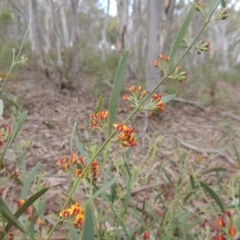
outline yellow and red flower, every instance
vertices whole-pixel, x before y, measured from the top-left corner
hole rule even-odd
[[[99,128],[100,127],[99,124],[101,125],[103,122],[107,120],[108,116],[108,111],[101,111],[99,112],[91,115],[92,120],[91,121],[91,126],[94,130]]]
[[[76,153],[73,153],[70,159],[66,157],[63,158],[58,160],[57,163],[62,169],[64,171],[68,170],[66,171],[69,173],[73,176],[77,177],[81,176],[81,178],[87,178],[90,174],[92,178],[95,182],[97,180],[98,172],[98,165],[97,161],[93,161],[89,167],[86,171],[84,171],[87,165],[85,162],[83,157],[79,156],[78,157]],[[84,174],[82,176],[83,170],[84,172]]]
[[[164,109],[164,105],[162,101],[162,96],[159,94],[153,94],[152,97],[152,101],[154,104],[152,111],[153,110],[158,111],[162,113]]]
[[[73,224],[74,227],[77,228],[81,227],[84,222],[84,213],[83,209],[77,201],[76,203],[72,204],[71,207],[60,212],[60,217],[65,218],[72,218],[74,219]]]
[[[0,147],[5,143],[6,143],[11,136],[11,132],[12,130],[11,126],[7,125],[4,125],[0,130]]]
[[[127,126],[122,124],[114,124],[114,128],[117,130],[118,134],[118,140],[119,142],[121,147],[131,147],[136,145],[136,143],[134,137],[134,132],[133,128]]]

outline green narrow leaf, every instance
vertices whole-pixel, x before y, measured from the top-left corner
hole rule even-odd
[[[49,188],[47,188],[49,187],[45,188],[39,191],[33,195],[26,201],[25,202],[15,213],[16,214],[14,214],[16,218],[19,218],[31,204],[39,198],[46,192],[47,192]],[[13,225],[13,222],[11,221],[7,224],[6,229],[7,232]]]
[[[111,187],[111,200],[112,206],[115,200],[117,195],[116,188],[116,184],[114,183]]]
[[[82,157],[85,158],[87,157],[87,154],[83,147],[83,145],[80,139],[80,136],[78,130],[77,132],[77,137],[75,137],[75,142],[78,150]]]
[[[200,181],[200,186],[204,188],[213,198],[223,213],[225,214],[225,209],[223,204],[221,200],[217,194],[205,183]]]
[[[11,142],[10,140],[11,144],[15,139],[20,131],[27,116],[28,112],[26,111],[24,112],[20,115],[19,120],[17,124],[14,129],[14,132],[11,138]]]
[[[24,226],[22,226],[22,225],[18,220],[14,214],[13,216],[13,213],[11,211],[4,202],[0,196],[0,208],[2,211],[4,217],[10,224],[10,222],[21,231],[24,233],[25,231]],[[6,230],[6,231],[10,230],[7,228],[8,224],[7,223]],[[0,239],[2,239],[1,236],[3,235],[0,235]]]
[[[45,199],[41,201],[42,200],[40,200],[37,207],[37,214],[39,217],[43,217],[43,213],[47,202],[48,200],[49,199]]]
[[[1,166],[3,159],[8,148],[14,140],[20,131],[25,120],[27,116],[27,111],[24,112],[20,115],[19,120],[15,127],[14,126],[14,131],[12,135],[11,136],[11,137],[5,146],[0,158],[0,166]]]
[[[97,108],[95,112],[95,114],[96,114],[102,110],[104,104],[104,100],[100,95],[99,99],[99,103]]]
[[[128,176],[126,177],[131,177],[131,173],[130,172],[128,163],[125,162],[123,166],[126,174]]]
[[[171,179],[171,177],[167,171],[166,172],[165,168],[163,168],[163,171],[170,184],[174,185]]]
[[[131,186],[132,182],[130,177],[128,177],[127,187],[126,191],[127,189],[127,192],[124,203],[124,210],[123,215],[125,215],[127,211],[129,204],[131,200],[131,196],[132,190]]]
[[[22,239],[29,239],[28,237],[30,234],[30,239],[35,239],[34,236],[34,231],[35,219],[34,215],[35,213],[34,208],[31,215],[32,216],[30,225],[25,233],[22,237]]]
[[[212,168],[202,173],[203,175],[214,172],[219,173],[217,172],[229,171],[225,168],[217,167],[216,168]]]
[[[0,119],[2,117],[3,113],[4,105],[2,99],[0,99]]]
[[[186,34],[188,28],[194,14],[196,5],[197,4],[193,3],[192,4],[189,11],[188,12],[180,29],[177,36],[174,44],[170,55],[170,59],[167,65],[166,71],[166,75],[168,75],[171,73],[169,72],[174,62],[174,57],[175,59],[176,54],[180,47],[183,39]]]
[[[225,0],[221,0],[222,8],[226,8],[226,4]]]
[[[118,214],[114,209],[115,208],[111,207],[112,211],[116,217],[119,223],[122,228],[123,231],[126,235],[128,240],[130,238],[129,235],[128,231],[127,231],[126,227],[121,219]]]
[[[120,94],[122,87],[124,75],[126,67],[129,54],[129,53],[128,49],[124,54],[121,60],[116,73],[111,94],[109,107],[108,126],[108,136],[110,136],[112,128],[117,107]]]
[[[72,227],[72,226],[69,222],[68,225],[68,229],[70,233],[71,237],[72,240],[79,240],[79,235],[76,229]]]
[[[208,19],[210,20],[216,9],[220,3],[221,2],[223,1],[221,0],[211,0],[208,10]]]
[[[90,207],[87,205],[86,204],[85,210],[85,214],[86,218],[84,223],[83,232],[82,240],[94,240],[94,222],[92,213]]]
[[[193,191],[194,187],[195,189],[195,184],[194,179],[192,175],[190,175],[190,183]]]
[[[162,97],[162,100],[164,104],[170,101],[175,98],[176,94],[173,94],[169,95]]]
[[[185,204],[192,195],[195,194],[195,191],[192,191],[188,194],[187,195],[184,199],[183,202]]]
[[[32,170],[29,175],[27,179],[26,179],[21,192],[20,199],[26,199],[27,194],[33,181],[35,176],[36,176],[36,173],[40,166],[40,163],[38,163]]]
[[[87,200],[82,204],[85,205],[91,202],[92,201],[104,192],[119,179],[119,175],[118,175],[112,179],[104,184],[100,189],[96,192]]]
[[[233,147],[236,157],[236,159],[238,163],[238,164],[240,168],[240,156],[238,151],[235,145],[233,143]]]
[[[70,149],[72,155],[73,152],[73,142],[75,133],[77,126],[77,122],[74,122],[74,123],[71,134],[70,143]]]
[[[174,237],[172,236],[174,235],[170,234],[161,239],[162,240],[170,240]]]
[[[34,234],[35,236],[34,232],[35,233],[34,229],[35,221],[35,216],[36,212],[34,208],[32,211],[31,225],[30,223],[29,232],[30,238],[34,240],[35,239]]]

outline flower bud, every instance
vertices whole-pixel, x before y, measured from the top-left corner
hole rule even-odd
[[[154,67],[158,67],[158,61],[156,59],[153,63]]]
[[[146,230],[143,234],[143,239],[145,240],[149,239],[150,235]]]
[[[226,226],[225,221],[224,222],[223,216],[219,216],[218,221],[219,226],[224,227]]]

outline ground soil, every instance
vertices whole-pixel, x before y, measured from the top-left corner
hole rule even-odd
[[[232,146],[234,143],[240,152],[240,119],[239,115],[240,99],[240,84],[233,84],[220,81],[218,86],[227,92],[227,99],[213,105],[199,107],[200,102],[195,99],[189,99],[197,104],[190,102],[173,101],[165,105],[164,113],[152,119],[145,114],[140,113],[136,115],[131,123],[136,132],[137,144],[130,156],[130,165],[138,166],[146,154],[153,139],[160,135],[164,137],[156,146],[156,153],[149,156],[138,182],[133,190],[135,199],[142,201],[146,198],[152,204],[151,196],[155,196],[159,188],[164,192],[166,199],[172,196],[174,192],[164,174],[159,174],[158,169],[163,164],[165,169],[172,178],[173,183],[179,171],[179,163],[183,157],[193,164],[204,155],[206,157],[200,165],[199,170],[217,167],[227,168],[230,173],[236,172],[237,162]],[[35,72],[25,72],[14,84],[9,91],[16,97],[23,110],[28,110],[28,115],[21,133],[18,138],[18,144],[22,144],[30,138],[31,144],[26,150],[26,156],[27,172],[38,163],[41,163],[41,172],[45,174],[41,184],[51,187],[47,194],[48,201],[46,213],[59,211],[59,199],[65,199],[69,184],[69,179],[66,174],[62,172],[56,164],[58,159],[70,155],[70,139],[73,123],[78,122],[78,129],[83,142],[87,143],[86,131],[90,122],[90,116],[95,110],[99,100],[94,94],[94,87],[89,85],[89,90],[61,91],[57,89],[55,83],[41,77]],[[20,196],[20,188],[16,183],[12,182],[7,185],[2,194],[3,198],[14,205]],[[115,173],[114,162],[119,160],[117,155],[120,151],[116,146],[111,149],[109,162],[113,176]],[[121,122],[128,113],[126,104],[121,101],[117,113],[117,122]],[[19,154],[7,154],[6,164],[11,170],[15,169]],[[101,95],[106,99],[106,109],[111,89],[107,85]],[[98,146],[102,141],[102,136],[94,133],[91,141]],[[78,200],[86,198],[84,189],[80,187],[77,196]],[[11,123],[7,108],[3,120],[4,124]],[[156,211],[161,216],[162,212],[161,206],[157,206]],[[104,176],[104,170],[100,173]]]

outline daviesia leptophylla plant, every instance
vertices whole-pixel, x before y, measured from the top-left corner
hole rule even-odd
[[[15,215],[11,215],[2,201],[1,216],[2,221],[8,222],[4,226],[4,231],[0,230],[0,240],[6,235],[9,239],[13,239],[14,235],[10,230],[12,225],[16,226],[26,237],[33,236],[38,239],[50,239],[58,226],[62,223],[65,231],[65,238],[88,240],[97,239],[130,239],[134,240],[143,239],[163,239],[158,235],[147,228],[142,217],[135,214],[139,220],[138,231],[134,231],[126,221],[129,215],[128,208],[131,201],[131,191],[138,175],[131,176],[129,161],[125,161],[123,167],[125,175],[127,183],[121,182],[122,193],[116,186],[121,174],[117,173],[109,180],[107,175],[99,170],[105,171],[100,153],[113,144],[124,153],[124,160],[130,149],[138,144],[135,128],[131,126],[130,120],[138,111],[147,111],[151,117],[155,112],[164,113],[165,103],[171,100],[173,96],[163,96],[157,92],[158,87],[166,80],[176,80],[180,82],[187,80],[187,71],[180,65],[181,61],[192,48],[198,53],[210,51],[210,43],[198,39],[206,25],[215,20],[225,20],[228,14],[228,10],[219,10],[215,16],[213,14],[221,1],[212,0],[209,5],[200,1],[192,4],[173,45],[170,56],[160,54],[158,59],[153,62],[153,67],[162,72],[163,77],[154,88],[148,92],[141,86],[132,85],[129,89],[129,93],[122,96],[123,100],[129,103],[130,114],[124,121],[120,122],[115,121],[116,108],[119,98],[128,56],[128,50],[124,55],[121,61],[114,81],[112,95],[108,110],[98,110],[90,116],[89,132],[98,131],[105,141],[96,151],[96,145],[90,142],[87,147],[82,144],[78,135],[77,124],[74,125],[71,140],[71,152],[70,157],[63,157],[56,162],[59,168],[70,176],[72,181],[72,186],[60,210],[57,214],[53,224],[46,225],[42,217],[44,203],[40,202],[40,197],[48,190],[40,191],[27,199],[26,195],[34,178],[28,180],[18,204],[18,210]],[[220,216],[218,220],[219,225],[227,229],[214,235],[215,239],[224,239],[224,234],[231,237],[236,237],[239,230],[236,226],[236,222],[229,217],[227,225],[224,217]],[[187,33],[188,27],[193,17],[195,10],[203,15],[204,24],[196,36]],[[16,130],[5,126],[0,133],[0,148],[6,146],[10,141],[12,134]],[[81,201],[74,195],[82,180],[86,194]],[[113,226],[110,231],[105,225],[108,221],[109,212],[118,227]],[[24,227],[17,218],[25,213],[26,219]],[[185,51],[180,58],[176,59],[180,47],[184,47]],[[5,168],[4,153],[1,157],[1,169]],[[105,208],[107,215],[99,215],[100,207]],[[72,146],[75,141],[79,154],[75,153]],[[34,223],[38,221],[39,231],[34,231]],[[166,219],[167,223],[173,223],[175,219]],[[18,177],[17,173],[11,175],[13,179]],[[157,227],[165,228],[162,222]],[[29,175],[35,175],[37,168]],[[15,58],[13,64],[19,63]],[[170,235],[163,238],[172,239]],[[104,181],[97,181],[104,177]]]

